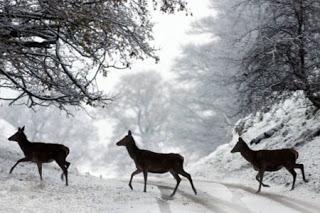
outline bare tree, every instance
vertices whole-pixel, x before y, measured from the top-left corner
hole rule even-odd
[[[241,69],[241,61],[244,50],[246,50],[252,39],[248,38],[238,41],[241,36],[246,33],[249,26],[255,24],[248,21],[248,17],[256,15],[251,10],[241,9],[236,6],[243,0],[212,0],[211,6],[218,14],[201,19],[193,24],[192,34],[200,35],[202,34],[211,36],[206,42],[199,44],[190,44],[183,47],[183,54],[176,59],[175,63],[171,69],[177,76],[176,81],[180,88],[174,92],[171,92],[171,98],[174,103],[173,111],[169,121],[170,139],[181,146],[186,152],[194,154],[195,158],[202,156],[211,152],[219,145],[228,141],[231,137],[231,129],[239,115],[240,107],[238,103],[239,95],[234,77]],[[197,149],[197,152],[190,152]]]
[[[152,38],[152,25],[150,21],[150,7],[171,13],[186,9],[186,3],[181,0],[87,0],[83,1],[75,0],[1,0],[0,5],[0,86],[3,91],[7,89],[17,91],[6,96],[2,93],[0,99],[13,102],[25,103],[30,107],[38,105],[46,106],[53,105],[63,108],[67,105],[78,105],[82,103],[92,105],[109,103],[110,99],[96,85],[96,79],[101,73],[106,76],[109,68],[124,69],[129,67],[132,60],[150,57],[157,59],[149,42]]]
[[[247,109],[253,109],[257,106],[270,105],[270,102],[277,100],[292,91],[302,90],[315,107],[320,108],[319,66],[320,48],[319,38],[320,32],[318,25],[320,18],[320,2],[311,0],[280,0],[278,1],[266,0],[253,1],[249,0],[243,3],[249,5],[255,10],[259,12],[256,20],[258,24],[256,27],[249,29],[245,36],[255,34],[255,40],[242,59],[243,67],[239,77],[240,83],[240,89],[244,95],[243,104],[249,107]]]
[[[130,129],[137,135],[138,135],[143,143],[150,147],[158,147],[158,143],[163,142],[164,138],[162,136],[164,125],[170,112],[168,109],[170,104],[169,101],[169,85],[166,84],[160,75],[154,71],[146,71],[133,74],[124,75],[116,88],[120,91],[115,100],[110,106],[107,111],[109,117],[115,120],[114,133],[115,138],[121,136]]]
[[[174,65],[173,70],[177,76],[177,85],[181,87],[170,93],[173,111],[169,123],[170,139],[176,143],[181,145],[182,149],[189,153],[192,150],[198,150],[192,154],[202,155],[210,153],[219,145],[226,142],[230,137],[230,130],[236,118],[236,112],[239,110],[236,96],[235,85],[230,82],[230,79],[237,70],[224,58],[225,50],[220,49],[224,44],[214,41],[201,45],[190,45],[183,48],[184,53],[183,56],[177,59]]]
[[[160,74],[154,71],[145,71],[137,73],[124,75],[115,87],[117,91],[120,91],[113,102],[105,109],[101,109],[106,118],[111,120],[113,133],[107,149],[105,149],[105,153],[101,158],[104,160],[98,160],[95,166],[99,166],[100,163],[104,167],[108,167],[119,174],[125,172],[130,171],[132,167],[131,161],[125,152],[123,152],[114,144],[130,130],[133,132],[137,139],[137,143],[144,147],[155,151],[159,150],[166,151],[163,147],[164,144],[170,147],[171,141],[167,140],[166,129],[167,121],[171,114],[170,110],[169,93],[170,86],[165,83]],[[108,162],[108,165],[107,165],[103,162]]]

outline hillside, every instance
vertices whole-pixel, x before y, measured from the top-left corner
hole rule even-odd
[[[218,179],[232,179],[244,183],[258,187],[258,183],[255,179],[256,173],[249,164],[239,153],[231,154],[230,151],[238,139],[239,131],[244,139],[253,150],[268,149],[287,148],[294,147],[299,153],[298,162],[304,164],[307,178],[310,182],[306,184],[302,181],[301,171],[297,171],[296,190],[292,194],[299,192],[311,193],[317,196],[320,191],[320,118],[320,112],[315,112],[306,104],[307,102],[301,94],[297,93],[290,98],[275,106],[268,113],[258,113],[247,117],[239,121],[234,129],[234,136],[230,143],[222,145],[214,152],[200,161],[194,166],[197,176],[204,178],[212,177]],[[271,189],[263,188],[263,191],[269,191],[276,187],[282,192],[287,193],[291,187],[292,177],[285,169],[272,173],[266,173],[264,182],[271,184]],[[265,138],[264,133],[271,133],[272,137]],[[258,141],[258,145],[254,143],[250,145],[251,140],[253,142]],[[262,140],[256,140],[262,137]]]

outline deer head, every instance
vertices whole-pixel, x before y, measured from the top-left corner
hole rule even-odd
[[[116,145],[121,146],[127,146],[135,140],[133,139],[131,131],[129,129],[128,134],[129,135],[127,135],[122,139],[116,143]]]
[[[244,140],[240,137],[239,137],[238,141],[234,147],[231,151],[231,153],[241,152],[241,149],[242,151],[244,147],[247,147],[247,145]]]
[[[10,141],[14,141],[18,142],[26,139],[26,135],[24,133],[25,126],[21,127],[23,128],[18,127],[18,131],[10,137],[7,139]]]

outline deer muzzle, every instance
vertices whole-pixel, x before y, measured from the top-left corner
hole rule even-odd
[[[231,150],[231,154],[232,153],[238,152],[238,151],[237,147],[235,147]]]

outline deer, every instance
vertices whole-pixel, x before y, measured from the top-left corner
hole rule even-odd
[[[252,164],[254,170],[258,171],[258,174],[256,175],[256,179],[259,183],[259,187],[256,193],[259,193],[261,190],[261,186],[266,187],[271,187],[268,185],[263,183],[263,177],[265,172],[274,172],[279,170],[284,167],[288,172],[292,175],[293,179],[291,190],[294,190],[296,178],[297,174],[294,169],[297,168],[301,170],[303,181],[307,183],[309,181],[305,177],[304,168],[304,164],[297,164],[296,161],[299,155],[297,151],[293,148],[270,150],[261,150],[255,151],[249,148],[246,142],[239,136],[237,143],[231,151],[233,153],[239,152],[248,162]]]
[[[157,153],[147,150],[139,149],[137,146],[130,130],[126,136],[116,143],[116,145],[121,146],[125,146],[127,150],[129,155],[133,160],[136,166],[136,170],[132,174],[129,182],[129,186],[132,191],[133,189],[132,184],[132,180],[134,176],[142,172],[144,177],[144,192],[146,192],[146,189],[148,172],[153,173],[158,173],[160,174],[169,172],[175,179],[177,183],[170,197],[174,196],[177,190],[181,180],[179,174],[187,178],[188,179],[196,196],[197,192],[192,181],[191,175],[184,170],[183,166],[184,158],[180,154],[172,153]]]
[[[46,143],[36,142],[30,142],[24,132],[25,128],[24,125],[22,128],[18,127],[18,131],[7,139],[11,141],[17,142],[23,152],[25,157],[18,160],[10,170],[9,174],[11,174],[17,165],[22,162],[32,162],[37,164],[38,170],[40,176],[40,180],[43,181],[42,174],[42,163],[48,163],[55,161],[63,171],[61,175],[61,179],[63,180],[63,176],[65,176],[65,183],[68,187],[68,167],[70,166],[70,162],[66,161],[66,159],[69,153],[69,148],[61,144]]]

